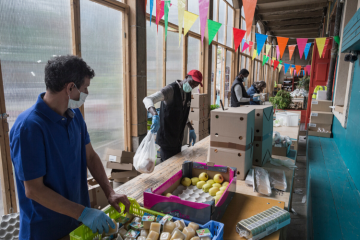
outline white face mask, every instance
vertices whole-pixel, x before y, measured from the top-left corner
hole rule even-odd
[[[247,81],[248,77],[244,77],[243,80],[244,82]]]
[[[81,92],[77,89],[76,85],[75,84],[76,89],[80,92],[80,95],[79,100],[76,100],[70,99],[70,95],[69,97],[68,108],[75,109],[79,108],[84,104],[85,100],[88,95],[88,94]]]

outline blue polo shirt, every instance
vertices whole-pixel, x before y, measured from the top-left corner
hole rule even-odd
[[[43,177],[44,184],[51,189],[69,200],[85,206],[90,207],[87,182],[87,170],[86,151],[85,147],[90,141],[85,122],[79,109],[74,110],[68,109],[65,117],[61,116],[51,109],[43,100],[44,92],[38,96],[36,104],[19,115],[14,124],[10,132],[10,140],[11,156],[15,171],[16,180],[20,211],[20,229],[19,240],[43,240],[58,239],[67,235],[80,225],[78,221],[70,217],[55,212],[26,197],[25,193],[24,182],[38,178]]]

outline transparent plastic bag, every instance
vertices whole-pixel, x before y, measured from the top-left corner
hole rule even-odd
[[[253,179],[254,169],[250,169],[248,175],[246,176],[245,183],[249,186],[253,186]]]
[[[290,159],[282,160],[278,159],[270,158],[270,162],[272,165],[279,166],[284,166],[290,168],[288,169],[293,169],[297,168],[297,167],[294,162]]]
[[[149,173],[153,172],[155,166],[156,156],[158,148],[158,145],[155,144],[155,134],[151,133],[151,131],[149,131],[147,135],[143,140],[137,150],[133,160],[134,166],[136,170],[142,173]]]
[[[270,185],[269,174],[265,169],[258,167],[256,167],[254,171],[254,191],[265,195],[270,196],[272,192]]]
[[[287,187],[287,185],[285,173],[283,170],[275,169],[271,169],[269,172],[270,176],[270,178],[269,176],[271,186],[273,189],[277,189],[282,191],[286,191]]]

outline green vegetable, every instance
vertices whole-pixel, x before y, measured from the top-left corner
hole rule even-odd
[[[289,92],[283,90],[279,90],[281,91],[278,91],[276,96],[275,97],[271,97],[269,100],[275,108],[281,109],[285,109],[288,108],[292,101]]]
[[[210,110],[212,110],[216,109],[220,107],[218,104],[215,104],[210,106]]]

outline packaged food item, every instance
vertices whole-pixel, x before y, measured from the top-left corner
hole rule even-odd
[[[118,224],[113,218],[112,220],[115,225],[115,228],[111,228],[110,224],[109,227],[109,229],[108,233],[105,233],[105,236],[109,236],[114,234],[118,232],[119,228],[118,230]]]
[[[195,231],[199,229],[199,225],[193,222],[190,222],[188,226],[189,227],[193,228],[194,230]]]
[[[175,228],[172,233],[171,235],[171,239],[170,240],[180,239],[181,240],[185,240],[186,236],[185,234],[181,232],[178,228]]]
[[[130,221],[130,218],[129,218],[125,216],[120,216],[120,217],[116,219],[116,223],[117,222],[121,224],[124,224]]]
[[[149,233],[149,231],[150,230],[144,229],[140,231],[140,236],[142,236],[147,237]]]
[[[130,225],[130,226],[132,229],[140,231],[142,229],[143,229],[144,226],[143,225],[141,222],[132,222]]]
[[[147,236],[146,240],[158,240],[159,236],[159,233],[155,231],[150,231],[148,236]]]
[[[197,235],[202,239],[203,237],[207,237],[211,238],[212,236],[212,235],[209,229],[205,228],[206,229],[200,229],[196,231]]]
[[[123,238],[124,238],[127,232],[127,230],[123,227],[121,228],[120,228],[118,232],[121,236]]]
[[[136,239],[139,240],[146,240],[146,237],[142,236],[140,236]]]
[[[163,228],[163,232],[165,232],[172,233],[176,226],[177,225],[173,222],[169,221],[167,221],[164,226]]]
[[[134,238],[138,237],[140,233],[140,231],[136,231],[131,229],[125,234],[125,237]]]
[[[189,227],[185,227],[183,231],[184,234],[186,235],[185,240],[189,240],[193,237],[195,236],[195,230],[193,228]]]
[[[150,227],[151,223],[155,221],[155,216],[147,213],[145,213],[142,218],[143,226],[146,229],[150,229]]]
[[[124,226],[125,229],[128,230],[130,229],[130,224],[133,222],[127,222]]]
[[[132,221],[134,217],[134,215],[129,213],[127,213],[125,217],[130,219],[128,220],[131,221]]]
[[[156,223],[157,221],[159,223],[163,217],[159,215],[158,215],[156,219]]]
[[[137,217],[133,218],[134,219],[130,222],[141,222],[141,218]]]
[[[150,232],[153,231],[158,232],[156,233],[160,234],[161,225],[160,223],[152,222],[150,226]]]
[[[164,223],[168,221],[169,221],[174,217],[170,215],[166,215],[158,222],[162,225],[166,224]]]
[[[163,232],[162,234],[161,232],[160,239],[161,240],[170,240],[171,236],[172,235],[168,232]]]
[[[200,238],[196,236],[190,239],[191,240],[200,240]]]
[[[200,240],[211,240],[211,237],[207,237],[209,236],[205,237],[201,237]]]
[[[175,224],[176,228],[178,228],[181,232],[186,226],[183,220],[178,220],[174,222],[176,223]]]

